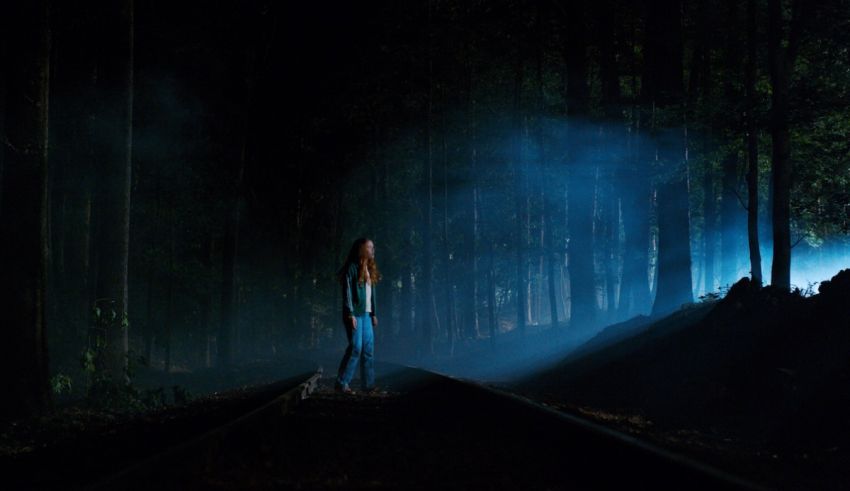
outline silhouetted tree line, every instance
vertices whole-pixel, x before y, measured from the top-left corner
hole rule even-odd
[[[76,373],[80,351],[94,352],[97,372],[120,384],[137,357],[155,368],[201,367],[324,347],[338,338],[338,292],[332,277],[351,238],[365,234],[373,238],[384,277],[379,345],[404,356],[456,355],[479,341],[492,343],[503,332],[545,326],[586,332],[640,314],[664,315],[749,273],[760,284],[764,257],[769,260],[771,285],[791,289],[792,249],[812,255],[846,246],[850,208],[848,3],[844,0],[809,3],[796,0],[699,1],[695,0],[565,2],[552,0],[378,2],[325,7],[258,1],[242,3],[98,1],[76,4],[43,0],[3,5],[0,92],[0,257],[6,418],[39,412],[50,404],[49,374]]]

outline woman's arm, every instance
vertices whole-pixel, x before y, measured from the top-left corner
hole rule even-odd
[[[371,306],[372,310],[371,315],[371,319],[373,327],[376,327],[378,323],[376,315],[376,303],[375,299],[376,297],[375,293],[376,289],[374,283],[371,288],[372,288],[371,295]]]
[[[350,267],[345,275],[341,286],[342,288],[342,299],[343,301],[342,306],[343,320],[344,322],[353,315],[353,305],[351,283],[351,278]]]

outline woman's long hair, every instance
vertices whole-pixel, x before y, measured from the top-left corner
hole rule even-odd
[[[381,274],[374,258],[366,258],[365,249],[366,243],[371,240],[365,237],[362,237],[355,240],[350,249],[346,260],[342,266],[337,272],[337,276],[340,281],[343,281],[347,272],[349,265],[353,263],[358,266],[358,283],[364,283],[365,281],[367,268],[369,273],[371,284],[376,284],[381,280]]]

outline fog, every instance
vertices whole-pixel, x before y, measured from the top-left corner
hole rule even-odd
[[[191,7],[175,10],[174,25],[162,31],[152,9],[141,19],[135,77],[129,267],[129,348],[153,369],[190,370],[217,365],[221,346],[232,345],[234,363],[285,357],[317,358],[330,367],[346,345],[335,273],[355,237],[373,238],[381,272],[376,357],[486,379],[507,379],[558,360],[611,324],[666,315],[687,303],[715,299],[749,271],[744,180],[746,157],[740,138],[726,141],[722,118],[686,118],[672,107],[651,107],[634,91],[640,67],[622,59],[620,94],[612,102],[599,92],[600,55],[588,44],[589,91],[581,105],[569,97],[558,29],[541,46],[516,44],[512,29],[480,19],[473,8],[462,25],[446,10],[441,38],[420,22],[428,4],[416,11],[394,6],[379,15],[401,18],[355,43],[338,43],[329,34],[361,39],[349,14],[378,25],[385,18],[355,7],[334,12],[330,24],[317,6],[309,16],[282,16],[283,28],[267,10],[244,11],[240,23],[233,23],[229,9],[216,10],[205,24],[193,24],[196,13]],[[51,236],[54,276],[71,280],[51,283],[52,372],[73,371],[86,338],[92,293],[73,299],[73,289],[93,289],[94,263],[87,283],[71,273],[72,251],[89,256],[98,205],[90,198],[103,190],[89,154],[107,122],[90,117],[90,72],[79,63],[89,52],[70,25],[56,35],[74,56],[59,56],[51,110],[51,159],[76,164],[51,178]],[[806,188],[796,182],[793,194],[791,283],[806,293],[850,263],[850,240],[834,227],[823,227],[843,204],[825,202],[823,214],[813,218],[798,211]],[[770,134],[759,133],[759,237],[765,283],[771,281]],[[92,127],[76,134],[79,118],[91,119]],[[464,48],[469,25],[478,48]],[[497,10],[508,19],[515,6],[507,2]],[[232,320],[221,305],[233,297]],[[302,53],[304,39],[316,45]]]
[[[390,181],[394,173],[410,178],[418,192],[406,203],[413,211],[400,207],[358,224],[357,233],[374,238],[380,268],[394,273],[381,295],[392,289],[394,312],[383,314],[386,339],[377,345],[377,358],[476,379],[505,381],[524,377],[558,362],[613,323],[626,322],[633,327],[667,316],[670,310],[650,317],[658,280],[658,208],[666,204],[657,198],[656,189],[678,173],[686,175],[689,190],[689,230],[674,230],[678,245],[689,253],[693,301],[702,302],[722,297],[734,281],[750,274],[745,211],[736,196],[733,213],[728,218],[720,213],[724,196],[719,181],[714,190],[718,213],[713,226],[714,242],[706,245],[703,176],[712,156],[701,156],[698,145],[684,152],[689,142],[700,142],[700,133],[676,128],[645,134],[619,123],[527,117],[520,135],[509,125],[478,125],[474,145],[465,140],[469,129],[460,126],[433,135],[430,161],[432,215],[434,316],[431,320],[435,346],[433,356],[427,356],[420,348],[422,324],[423,270],[396,264],[399,246],[421,231],[427,218],[429,153],[418,154],[415,142],[389,144],[384,156],[350,175],[353,182],[368,182],[369,174],[389,162]],[[793,249],[791,284],[807,294],[817,293],[817,284],[850,265],[850,250],[845,236],[826,237],[815,245],[801,239]],[[570,204],[592,221],[592,260],[592,317],[583,325],[571,321],[571,311],[577,307],[571,295],[570,248]],[[518,233],[522,238],[528,300],[525,333],[517,323],[517,295]],[[760,237],[764,282],[769,285],[771,261],[770,233],[762,222]],[[493,268],[496,340],[488,339],[488,273]],[[548,280],[551,255],[558,325],[552,325]],[[681,150],[682,160],[662,163],[657,150],[666,146]],[[713,274],[710,284],[706,279],[705,247],[714,248]],[[413,288],[413,312],[398,311],[408,288]],[[329,342],[341,352],[344,347],[344,332],[340,325]],[[623,277],[634,259],[642,260],[637,277]],[[647,227],[644,243],[629,237],[641,223]],[[467,338],[472,316],[472,307],[478,314],[478,333]],[[635,295],[636,286],[628,281],[636,282],[649,293],[645,298]],[[414,254],[418,263],[424,242],[419,236]],[[406,162],[420,163],[415,174],[409,176]],[[767,189],[769,174],[761,173],[761,189]],[[588,200],[570,201],[570,189]],[[742,176],[744,163],[739,161],[735,173]],[[470,238],[478,234],[473,251]],[[741,181],[737,192],[747,193]],[[767,221],[767,209],[758,218]],[[455,332],[447,333],[449,322]]]

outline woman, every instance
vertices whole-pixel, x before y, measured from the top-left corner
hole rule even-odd
[[[359,365],[361,386],[364,392],[371,393],[375,391],[373,362],[374,346],[373,326],[377,326],[375,295],[375,286],[381,279],[374,257],[374,243],[367,238],[359,238],[352,245],[346,260],[337,273],[342,289],[342,314],[348,340],[348,346],[341,361],[335,386],[338,392],[349,393],[353,392],[349,385]]]

